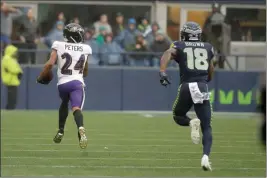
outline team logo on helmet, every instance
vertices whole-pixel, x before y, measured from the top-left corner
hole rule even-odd
[[[181,39],[184,41],[195,41],[200,40],[202,32],[202,30],[199,24],[198,24],[194,22],[188,22],[182,26],[181,31]]]
[[[65,28],[63,32],[63,34],[65,41],[71,42],[74,43],[80,43],[84,41],[84,30],[79,24],[71,23],[72,24],[68,24]]]

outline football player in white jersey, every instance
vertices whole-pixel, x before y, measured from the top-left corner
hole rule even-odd
[[[68,105],[70,100],[74,117],[78,130],[78,135],[80,147],[83,149],[87,147],[87,138],[85,134],[85,129],[83,123],[83,117],[82,110],[84,102],[85,96],[84,88],[85,86],[83,77],[87,76],[88,72],[88,61],[89,57],[92,53],[91,47],[87,45],[82,43],[84,40],[84,29],[80,25],[73,23],[66,25],[63,32],[65,42],[55,41],[52,46],[52,50],[51,55],[49,61],[45,65],[43,70],[40,75],[37,79],[37,82],[43,84],[48,84],[53,78],[47,79],[49,74],[52,75],[51,70],[57,59],[58,67],[57,74],[58,78],[58,82],[57,84],[59,95],[62,101],[59,110],[59,129],[54,139],[54,143],[60,143],[64,135],[64,129],[66,121],[68,114]]]

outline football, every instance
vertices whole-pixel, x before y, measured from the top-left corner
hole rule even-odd
[[[48,72],[43,78],[43,80],[47,81],[51,81],[53,79],[53,75],[52,71]]]

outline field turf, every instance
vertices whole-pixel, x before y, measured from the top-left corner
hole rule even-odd
[[[89,144],[86,150],[80,150],[77,139],[77,132],[71,111],[70,112],[66,128],[65,136],[61,144],[54,144],[52,140],[57,130],[57,111],[2,111],[1,126],[2,151],[1,155],[2,167],[2,176],[42,176],[46,175],[63,176],[134,176],[138,177],[147,176],[153,177],[188,176],[208,177],[209,176],[226,176],[230,177],[241,176],[265,177],[266,163],[265,152],[259,144],[257,130],[259,118],[236,119],[235,117],[230,118],[216,117],[212,120],[214,139],[211,160],[213,168],[213,172],[204,172],[200,167],[200,162],[202,151],[202,145],[192,145],[190,138],[190,132],[189,128],[180,127],[176,125],[172,119],[171,115],[156,115],[153,117],[145,117],[139,114],[110,113],[106,112],[84,112],[85,124],[89,140]]]

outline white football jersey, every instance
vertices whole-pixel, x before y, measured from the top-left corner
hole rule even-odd
[[[83,74],[83,70],[85,66],[85,63],[88,58],[88,56],[92,54],[92,50],[90,46],[85,44],[77,43],[69,43],[65,42],[55,41],[52,46],[52,50],[53,49],[57,50],[58,60],[58,68],[57,72],[58,80],[58,85],[69,82],[69,81],[78,80],[82,82],[84,85]]]

